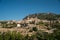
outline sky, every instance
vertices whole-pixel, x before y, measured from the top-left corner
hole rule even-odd
[[[0,0],[0,20],[20,20],[24,18],[26,16],[30,14],[37,13],[50,12],[56,13],[59,14],[60,12],[60,0]]]

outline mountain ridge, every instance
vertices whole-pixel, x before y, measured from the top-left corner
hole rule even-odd
[[[23,20],[29,18],[27,17],[32,18],[38,17],[36,18],[45,20],[46,19],[47,21],[47,17],[51,17],[49,16],[53,17],[53,15],[55,19],[56,17],[59,18],[60,18],[60,14],[53,13],[47,12],[49,13],[37,13],[28,15],[24,18],[23,19]]]

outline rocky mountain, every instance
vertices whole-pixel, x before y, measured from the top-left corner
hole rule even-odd
[[[47,18],[54,19],[59,19],[60,18],[60,14],[50,13],[34,13],[36,14],[32,14],[25,17],[24,19],[27,19],[29,16],[29,18],[33,18],[37,17],[38,19],[47,20],[49,19]]]

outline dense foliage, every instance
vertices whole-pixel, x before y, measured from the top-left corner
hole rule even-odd
[[[39,31],[35,34],[34,34],[31,36],[28,35],[28,34],[25,36],[21,35],[20,32],[9,32],[11,31],[7,32],[2,32],[4,33],[0,32],[0,40],[59,40],[60,38],[60,31],[59,30],[55,30],[54,33],[49,34],[45,32]]]

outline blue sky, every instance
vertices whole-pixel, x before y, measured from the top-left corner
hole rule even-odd
[[[49,12],[58,13],[59,15],[60,11],[60,0],[0,0],[0,20],[18,20],[23,19],[26,15],[36,13],[45,12]]]

